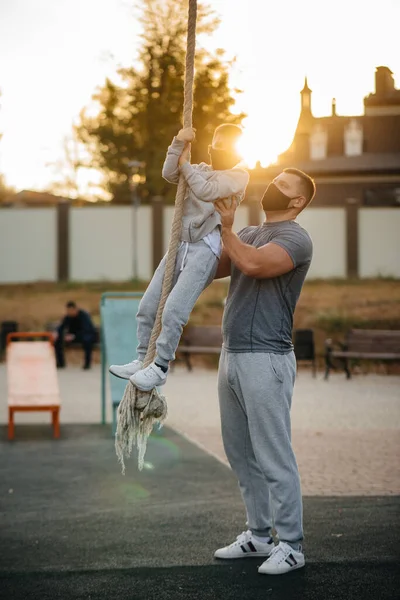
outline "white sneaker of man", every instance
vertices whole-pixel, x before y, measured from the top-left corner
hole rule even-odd
[[[153,362],[146,368],[140,370],[129,379],[139,390],[144,391],[150,391],[155,387],[163,385],[166,381],[167,375],[162,369]]]
[[[109,372],[115,376],[124,379],[129,379],[133,375],[143,368],[143,362],[139,360],[135,360],[131,362],[123,365],[111,365],[109,368]]]
[[[304,555],[301,549],[298,551],[294,550],[290,545],[284,542],[280,542],[273,550],[269,558],[258,568],[258,572],[261,574],[275,575],[282,574],[304,567],[305,563]]]
[[[244,532],[243,532],[237,537],[236,541],[225,547],[218,549],[214,554],[214,558],[225,559],[229,559],[265,557],[270,555],[274,548],[274,542],[271,537],[268,542],[262,542],[254,538],[253,533],[249,530]]]

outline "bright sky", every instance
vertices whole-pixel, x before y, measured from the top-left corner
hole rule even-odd
[[[249,114],[246,124],[245,158],[250,162],[259,159],[266,165],[290,144],[299,113],[300,92],[306,73],[313,93],[313,113],[318,116],[330,113],[332,96],[337,98],[337,111],[342,114],[360,114],[363,97],[374,89],[375,66],[388,65],[394,73],[398,88],[400,84],[400,53],[398,49],[398,25],[400,21],[400,0],[380,0],[379,4],[362,0],[337,0],[333,2],[308,0],[208,0],[222,18],[221,26],[205,44],[210,48],[224,47],[228,57],[237,56],[237,61],[231,75],[231,84],[244,90],[236,106]],[[62,157],[62,141],[83,106],[89,104],[92,91],[120,64],[131,65],[137,46],[139,29],[132,6],[135,0],[0,0],[0,132],[4,133],[0,146],[0,172],[5,173],[7,182],[19,188],[45,188],[54,176],[54,169],[48,165]]]

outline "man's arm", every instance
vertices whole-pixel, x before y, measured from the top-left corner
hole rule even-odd
[[[239,237],[232,231],[236,202],[232,201],[221,200],[216,203],[216,208],[221,215],[222,227],[222,239],[225,251],[235,266],[247,276],[258,279],[271,278],[279,276],[291,271],[294,267],[293,261],[287,252],[281,247],[271,242],[259,248],[256,248],[241,241]]]
[[[231,272],[231,260],[227,252],[223,249],[219,262],[217,270],[214,279],[218,279],[230,276]]]
[[[58,335],[61,335],[64,329],[66,329],[69,323],[69,317],[67,316],[65,316],[62,320],[60,324],[58,325],[57,330]]]
[[[222,227],[222,238],[225,250],[236,267],[246,275],[258,279],[263,279],[276,277],[293,270],[294,265],[288,253],[281,247],[271,242],[259,248],[244,244],[232,230]]]

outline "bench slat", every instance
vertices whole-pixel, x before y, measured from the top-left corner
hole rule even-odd
[[[347,344],[346,350],[354,352],[381,353],[400,353],[400,345],[394,345],[368,344],[363,345],[357,344]]]
[[[344,351],[333,351],[331,356],[338,358],[358,358],[362,359],[393,360],[400,360],[400,353],[390,353],[382,352],[384,353],[370,352],[366,352]]]
[[[211,353],[220,354],[221,350],[221,347],[201,346],[184,345],[180,345],[177,350],[181,352],[194,353]]]
[[[219,352],[222,345],[222,334],[220,326],[189,326],[184,332],[179,349],[185,348],[185,351],[190,352],[212,352],[217,348]],[[194,350],[194,348],[201,348],[207,350]]]
[[[360,337],[360,338],[365,337],[371,337],[378,336],[386,338],[400,338],[400,330],[374,330],[354,329],[349,331],[349,336]]]

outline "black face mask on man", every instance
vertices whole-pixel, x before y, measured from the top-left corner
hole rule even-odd
[[[272,211],[285,210],[288,208],[290,201],[294,199],[284,194],[272,181],[268,186],[261,200],[261,204],[264,211]],[[298,196],[294,197],[297,198]]]

